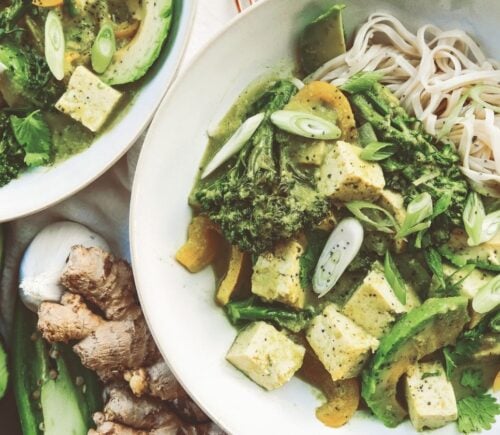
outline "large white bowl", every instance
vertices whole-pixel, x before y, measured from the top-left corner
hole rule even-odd
[[[219,119],[243,89],[255,78],[271,70],[282,61],[293,59],[296,37],[306,23],[323,7],[333,2],[326,0],[271,0],[261,2],[234,22],[209,44],[172,88],[162,104],[150,129],[139,161],[133,192],[131,215],[131,236],[134,271],[143,308],[155,338],[165,358],[183,385],[208,414],[229,432],[238,435],[293,435],[414,433],[408,421],[392,431],[366,413],[360,411],[346,427],[336,430],[324,426],[314,417],[318,401],[310,387],[296,378],[278,391],[265,392],[225,361],[224,357],[235,336],[235,331],[229,324],[222,311],[214,302],[214,282],[211,270],[193,275],[185,271],[174,259],[175,252],[184,241],[191,213],[186,201],[207,141],[206,129]],[[374,11],[391,11],[412,28],[430,21],[446,28],[460,27],[474,35],[488,53],[500,58],[498,21],[500,5],[496,0],[405,0],[351,0],[344,13],[349,32]],[[450,425],[436,432],[442,434],[456,433],[456,426]]]
[[[88,149],[55,166],[27,172],[19,178],[0,188],[0,222],[7,221],[42,210],[72,195],[90,183],[112,166],[134,143],[147,126],[173,79],[180,63],[190,33],[197,0],[174,0],[173,18],[172,27],[166,44],[158,60],[149,72],[138,94],[113,125],[96,139]]]

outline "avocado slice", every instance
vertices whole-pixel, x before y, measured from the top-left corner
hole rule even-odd
[[[105,72],[100,76],[102,80],[110,85],[118,85],[133,82],[144,76],[159,55],[164,42],[168,35],[172,19],[172,0],[143,0],[144,17],[136,34],[131,42],[116,52],[111,63]]]
[[[453,264],[458,267],[462,267],[468,264],[473,264],[478,268],[496,272],[500,272],[500,233],[490,240],[477,246],[468,246],[467,241],[467,236],[463,230],[454,230],[447,244],[443,245],[439,249],[440,254],[447,259]]]
[[[399,321],[395,325],[381,340],[380,345],[369,365],[363,373],[362,396],[374,414],[388,427],[394,427],[403,421],[407,412],[398,401],[396,395],[397,384],[402,375],[407,371],[408,367],[427,355],[447,345],[453,344],[469,319],[467,308],[467,297],[449,297],[428,299],[420,306],[411,311]]]
[[[306,74],[310,74],[329,60],[334,58],[346,52],[346,47],[342,17],[342,11],[346,6],[337,4],[331,8],[307,26],[300,37],[299,44],[299,54],[303,70]]]

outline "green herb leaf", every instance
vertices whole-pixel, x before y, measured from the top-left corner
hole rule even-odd
[[[416,196],[408,205],[406,218],[396,236],[398,238],[403,238],[413,233],[429,228],[431,223],[430,219],[433,214],[433,205],[431,196],[426,191]]]
[[[448,347],[443,349],[443,354],[445,362],[445,371],[448,379],[451,379],[452,376],[454,371],[457,367],[457,363],[456,363],[452,352],[450,348],[449,349]]]
[[[465,433],[477,432],[483,430],[489,430],[495,422],[495,416],[500,414],[500,405],[497,403],[496,398],[488,394],[481,394],[483,395],[465,397],[457,402],[458,414],[458,428],[460,432]]]
[[[463,215],[464,228],[469,236],[468,242],[469,246],[475,246],[481,244],[481,236],[483,223],[485,216],[485,210],[479,194],[473,192],[468,195]]]
[[[386,233],[394,233],[394,228],[398,226],[394,217],[385,209],[379,206],[366,201],[353,201],[346,204],[346,208],[357,218],[361,221],[367,224],[378,231]]]
[[[382,142],[373,142],[364,147],[359,156],[362,159],[366,161],[380,161],[388,158],[392,156],[395,152],[395,147],[392,143]]]
[[[442,265],[442,258],[438,251],[432,248],[425,250],[424,255],[427,264],[429,268],[437,278],[442,288],[446,287],[445,277]]]
[[[23,119],[11,114],[10,119],[11,124],[16,140],[24,147],[26,154],[24,161],[30,167],[40,166],[50,162],[50,157],[52,146],[52,138],[50,130],[40,111],[35,111]]]
[[[377,72],[361,72],[354,75],[343,85],[341,86],[341,90],[350,94],[354,94],[361,93],[368,91],[373,88],[374,85],[382,79],[384,73]]]
[[[394,292],[399,301],[404,305],[406,304],[407,292],[406,285],[389,251],[386,251],[384,263],[384,273],[387,280]]]
[[[460,384],[465,387],[470,389],[475,394],[480,394],[485,392],[486,390],[483,383],[483,372],[479,369],[465,369],[462,373],[460,380]]]
[[[312,284],[312,279],[316,265],[322,252],[329,235],[327,231],[316,230],[307,235],[307,245],[303,254],[299,259],[300,269],[300,279],[301,287],[304,289],[310,288]]]

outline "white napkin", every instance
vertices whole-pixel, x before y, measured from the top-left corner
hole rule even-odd
[[[128,225],[130,193],[135,167],[143,140],[143,136],[134,147],[113,168],[91,185],[76,195],[49,209],[28,217],[6,224],[5,256],[5,264],[0,284],[0,332],[8,343],[11,333],[11,327],[18,282],[18,271],[20,259],[25,249],[34,236],[49,223],[61,220],[69,220],[81,223],[102,236],[108,241],[115,255],[130,259]],[[183,69],[196,52],[218,32],[237,13],[232,0],[199,0],[191,37],[181,69]]]

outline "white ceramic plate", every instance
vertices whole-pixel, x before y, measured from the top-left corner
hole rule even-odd
[[[201,406],[227,431],[236,435],[290,435],[415,433],[408,421],[392,431],[364,412],[359,412],[347,426],[337,430],[327,428],[314,418],[318,400],[308,385],[295,379],[276,392],[265,392],[225,361],[224,357],[235,336],[235,332],[214,302],[214,280],[210,269],[194,275],[187,273],[174,259],[175,252],[184,241],[191,214],[186,201],[207,141],[206,129],[220,118],[240,92],[254,79],[271,70],[283,60],[293,59],[296,37],[306,23],[331,1],[325,0],[269,0],[261,3],[239,18],[207,46],[170,91],[158,112],[146,139],[136,174],[131,211],[131,235],[134,271],[143,308],[159,347],[178,378]],[[430,22],[448,28],[459,27],[473,34],[486,51],[500,59],[498,20],[500,16],[500,4],[495,0],[371,0],[352,0],[344,13],[349,32],[372,12],[381,11],[392,12],[412,28]],[[439,434],[456,433],[456,425],[450,425],[434,433]]]
[[[181,60],[190,32],[195,10],[196,0],[174,0],[173,22],[167,42],[159,58],[149,73],[138,94],[113,126],[99,136],[95,142],[86,150],[53,167],[41,168],[28,172],[0,189],[0,222],[11,220],[46,208],[72,195],[90,183],[107,170],[129,149],[146,127],[173,79]]]

